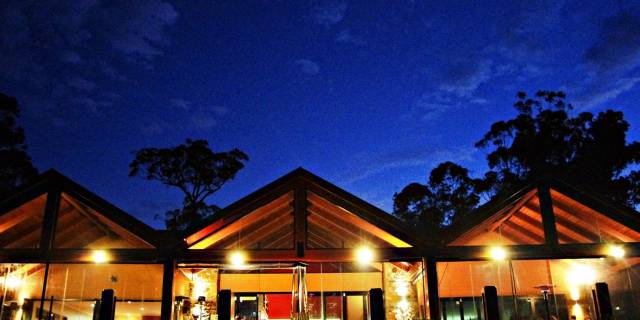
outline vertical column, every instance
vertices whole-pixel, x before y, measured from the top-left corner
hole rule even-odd
[[[428,291],[429,311],[431,320],[436,320],[440,319],[440,309],[438,287],[438,280],[437,273],[436,260],[432,258],[423,258],[423,262],[426,266],[427,286]]]
[[[56,221],[59,209],[61,194],[60,188],[52,186],[49,186],[48,188],[42,227],[42,230],[39,247],[41,253],[41,257],[46,261],[40,303],[40,308],[38,314],[38,319],[40,320],[45,319],[44,315],[46,295],[47,295],[47,287],[50,263],[50,251],[53,246],[53,243],[55,231]],[[46,318],[49,318],[48,314]]]
[[[57,217],[60,203],[61,194],[61,190],[56,187],[51,187],[47,194],[45,209],[42,228],[42,232],[40,242],[40,249],[43,255],[48,257],[49,251],[52,248],[56,222]]]
[[[553,206],[551,197],[550,192],[550,187],[548,183],[540,183],[537,188],[537,191],[540,203],[540,208],[541,212],[544,231],[545,241],[546,245],[553,246],[557,246],[558,242],[558,237],[555,222],[555,217],[553,211]]]
[[[294,233],[296,256],[299,257],[304,257],[304,251],[306,247],[306,239],[307,223],[306,219],[307,199],[306,195],[307,191],[302,184],[297,184],[294,191]]]
[[[164,264],[163,271],[162,295],[161,308],[161,320],[170,320],[171,318],[174,301],[173,291],[173,287],[174,277],[176,265],[175,259],[171,258],[167,258]]]

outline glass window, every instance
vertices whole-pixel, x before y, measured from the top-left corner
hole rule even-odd
[[[5,213],[0,216],[0,248],[18,248],[23,249],[39,247],[41,238],[44,213],[47,196],[48,195],[44,194],[24,204],[17,208]]]
[[[495,286],[497,290],[501,319],[511,319],[515,315],[513,305],[513,289],[511,283],[510,270],[508,261],[472,261],[468,262],[437,262],[438,286],[442,313],[448,320],[457,319],[471,319],[480,319],[483,308],[483,294],[485,286]]]
[[[225,265],[197,266],[191,267],[187,265],[181,266],[175,278],[174,287],[178,320],[192,319],[194,314],[205,315],[202,319],[217,315],[217,293],[221,290],[230,290],[232,295],[232,313],[238,318],[256,320],[279,319],[290,319],[291,314],[292,264],[255,264],[242,270],[237,270]],[[369,290],[373,288],[383,288],[383,263],[372,263],[364,266],[350,263],[315,263],[307,266],[306,281],[308,297],[308,310],[310,319],[334,319],[364,320],[368,318],[369,311],[368,298]],[[417,309],[419,305],[416,289],[411,289],[411,305],[416,307],[415,314],[422,314]],[[413,267],[409,269],[412,275],[422,273],[419,267]],[[416,279],[409,280],[409,286],[416,286]],[[252,313],[257,310],[257,315]]]
[[[145,319],[160,318],[163,265],[123,264],[51,264],[49,271],[49,276],[47,281],[45,309],[57,319],[93,319],[96,308],[96,302],[100,300],[102,291],[106,289],[114,289],[116,300],[115,315],[116,319]]]
[[[154,247],[140,238],[83,203],[75,199],[67,194],[63,193],[61,198],[59,211],[57,221],[54,244],[56,248],[81,248],[104,249],[150,248]]]
[[[424,272],[421,262],[383,262],[384,273],[383,277],[384,281],[385,309],[387,319],[395,319],[399,320],[408,319],[426,319],[426,300],[424,286]]]
[[[44,282],[45,265],[41,264],[0,264],[0,288],[2,297],[0,307],[1,320],[27,320],[38,319],[38,314],[41,304],[42,286]]]

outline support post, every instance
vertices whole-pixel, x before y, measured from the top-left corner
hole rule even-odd
[[[432,258],[423,258],[423,264],[426,264],[427,287],[428,291],[429,311],[431,320],[436,320],[440,318],[440,308],[438,288],[438,280],[437,271],[436,260]]]
[[[554,247],[558,247],[558,237],[555,222],[555,216],[553,211],[553,207],[552,200],[550,192],[550,187],[548,183],[540,183],[538,186],[537,191],[540,203],[540,207],[542,218],[545,239],[545,243],[550,246]]]
[[[174,303],[173,288],[174,277],[176,264],[175,259],[169,258],[164,262],[163,273],[162,294],[161,309],[161,313],[160,320],[170,320],[171,318]]]
[[[306,213],[307,205],[306,190],[301,183],[297,184],[294,190],[294,232],[296,255],[298,257],[304,257],[304,253],[306,246],[306,234],[307,228]]]
[[[102,291],[102,296],[100,301],[99,320],[113,320],[115,317],[115,309],[116,299],[115,294],[113,289],[106,289]]]

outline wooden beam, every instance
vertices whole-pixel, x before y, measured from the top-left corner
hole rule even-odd
[[[48,192],[45,207],[45,211],[42,226],[42,235],[40,239],[40,249],[46,254],[52,248],[53,242],[53,238],[55,233],[56,221],[60,205],[61,197],[61,189],[55,187],[51,187]]]
[[[268,250],[245,250],[247,257],[248,263],[267,262],[356,262],[354,249],[309,249],[305,250],[305,256],[301,258],[297,256],[295,250],[287,250],[272,249]],[[203,249],[201,250],[188,250],[178,257],[178,263],[201,263],[206,260],[209,263],[224,263],[228,255],[232,250],[219,250]],[[420,261],[418,251],[414,248],[384,248],[382,249],[374,249],[376,261]]]
[[[525,240],[524,242],[520,242],[520,244],[544,244],[544,237],[540,236],[526,228],[508,219],[503,225],[512,230],[517,234],[524,237],[530,240]],[[504,235],[504,232],[501,233]]]
[[[304,257],[304,252],[307,247],[307,205],[308,207],[307,199],[307,190],[303,188],[303,186],[299,185],[295,187],[294,194],[294,241],[297,257]]]
[[[558,237],[556,228],[555,223],[555,216],[553,212],[553,205],[550,193],[549,185],[545,183],[540,183],[537,188],[538,198],[540,202],[540,210],[542,217],[543,227],[545,235],[545,241],[547,245],[554,246],[558,245]]]
[[[559,237],[569,238],[571,243],[585,243],[596,242],[600,237],[582,225],[577,224],[581,222],[575,223],[562,216],[563,214],[572,215],[557,207],[557,203],[554,203],[554,211],[556,224]],[[534,210],[541,210],[534,202],[524,207],[528,210],[536,211]],[[558,211],[556,215],[555,209]]]

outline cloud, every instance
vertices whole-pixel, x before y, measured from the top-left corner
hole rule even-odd
[[[577,107],[581,109],[589,109],[605,103],[616,98],[620,95],[630,90],[638,83],[640,83],[640,76],[634,77],[623,78],[616,81],[608,82],[598,82],[587,88],[586,93],[578,100]]]
[[[316,24],[323,25],[329,27],[338,23],[343,20],[347,9],[347,4],[343,2],[334,2],[330,3],[327,3],[323,5],[316,6],[313,11],[313,19]]]
[[[15,95],[24,96],[23,101],[33,101],[52,100],[53,109],[45,109],[38,105],[25,105],[25,108],[39,108],[43,117],[53,116],[52,113],[68,115],[73,111],[70,107],[81,106],[83,112],[111,105],[102,90],[112,87],[108,82],[114,80],[126,82],[128,78],[122,73],[139,68],[139,59],[150,65],[154,57],[160,54],[169,41],[165,29],[173,24],[177,18],[177,13],[170,3],[159,0],[118,1],[83,0],[66,1],[6,0],[1,4],[0,19],[0,80],[20,89]],[[73,96],[74,91],[81,91],[84,96]],[[63,72],[66,79],[59,81]]]
[[[217,120],[210,114],[203,112],[197,112],[192,115],[190,120],[192,125],[199,129],[208,129],[212,128],[218,124]]]
[[[339,32],[335,39],[336,42],[341,43],[359,45],[364,45],[365,41],[361,37],[353,35],[350,30],[346,29]]]
[[[306,59],[299,59],[295,61],[294,60],[294,64],[300,67],[301,71],[306,74],[312,76],[318,74],[320,70],[320,68],[318,64],[310,60]]]
[[[189,110],[191,106],[191,102],[188,101],[184,99],[172,99],[170,102],[171,106],[183,110]]]
[[[474,156],[476,149],[469,147],[462,147],[446,149],[430,149],[426,147],[419,149],[393,150],[378,154],[374,154],[366,156],[368,165],[358,166],[354,166],[356,169],[346,176],[344,183],[347,184],[363,180],[392,169],[407,167],[433,167],[442,162],[449,161],[460,163],[470,162],[474,161]]]
[[[158,55],[162,54],[161,46],[167,43],[164,34],[164,29],[174,24],[178,15],[173,6],[170,4],[161,0],[139,0],[137,1],[121,1],[105,6],[104,10],[100,11],[98,24],[108,27],[102,34],[108,41],[115,51],[149,60]]]
[[[640,31],[640,16],[631,13],[626,11],[622,11],[612,16],[607,18],[601,23],[600,28],[599,36],[597,40],[591,47],[587,49],[584,56],[587,63],[594,67],[598,72],[603,73],[619,70],[628,70],[640,66]]]
[[[470,97],[481,84],[488,81],[491,77],[491,65],[488,60],[466,59],[466,60],[454,62],[447,66],[440,78],[440,89],[446,92],[453,93],[460,97]]]
[[[89,92],[95,89],[96,85],[95,82],[87,80],[83,78],[78,77],[74,77],[67,81],[67,84],[72,88],[82,91]]]

